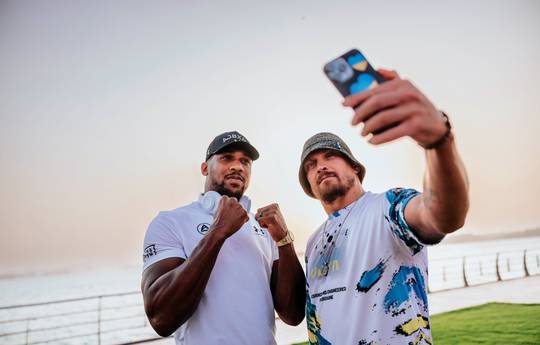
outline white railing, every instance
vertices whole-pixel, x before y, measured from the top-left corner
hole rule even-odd
[[[141,293],[137,291],[123,293],[102,295],[29,304],[16,305],[0,307],[0,344],[11,345],[34,345],[46,343],[64,344],[127,344],[154,340],[159,338],[149,325],[143,309]]]
[[[48,343],[59,344],[95,344],[99,345],[120,344],[124,345],[152,341],[160,338],[149,325],[143,309],[141,292],[136,291],[123,293],[102,295],[29,304],[12,305],[0,307],[0,345],[35,345]],[[464,257],[458,256],[450,258],[431,260],[429,264],[429,278],[428,291],[432,292],[530,276],[540,274],[540,248],[523,250],[499,252],[488,254]]]
[[[533,248],[533,249],[502,251],[489,254],[461,256],[440,259],[430,260],[429,265],[429,278],[428,291],[432,292],[488,283],[525,277],[540,274],[540,248]]]

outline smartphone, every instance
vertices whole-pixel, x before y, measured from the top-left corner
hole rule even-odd
[[[367,90],[385,81],[383,77],[375,70],[360,51],[356,49],[351,50],[337,58],[324,65],[323,71],[341,94],[344,97]]]

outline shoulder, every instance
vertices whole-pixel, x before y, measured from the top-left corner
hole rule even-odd
[[[386,192],[377,193],[366,191],[362,197],[358,200],[356,205],[353,206],[351,217],[357,218],[358,217],[366,217],[366,212],[369,214],[378,214],[383,211],[387,209],[388,201],[387,203]]]
[[[159,212],[155,219],[162,219],[181,223],[183,219],[191,217],[196,217],[203,214],[202,210],[197,202],[193,202],[189,204],[179,207],[175,209],[162,211]]]
[[[191,218],[195,217],[201,212],[198,208],[196,201],[192,203],[172,210],[168,210],[160,211],[152,220],[148,228],[148,232],[164,231],[165,230],[174,232],[180,229],[183,224],[187,222]]]
[[[405,209],[410,200],[421,193],[414,189],[395,188],[386,192],[386,198],[388,202],[387,213],[385,216],[390,228],[394,234],[399,239],[401,243],[408,247],[410,253],[414,255],[420,252],[424,247],[424,243],[418,239],[416,231],[411,227],[409,225],[405,218]]]
[[[386,209],[389,217],[395,221],[397,221],[400,216],[404,219],[404,212],[405,208],[411,199],[418,195],[422,194],[415,189],[409,188],[394,188],[385,192],[385,198],[388,205]]]
[[[390,189],[384,193],[386,200],[391,204],[393,204],[409,200],[420,193],[420,192],[415,189],[409,188],[405,188],[397,187],[399,188],[394,188]]]

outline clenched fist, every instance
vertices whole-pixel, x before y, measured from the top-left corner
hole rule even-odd
[[[219,203],[215,216],[213,226],[218,231],[223,231],[224,236],[229,237],[239,230],[249,219],[248,213],[237,200],[236,198],[226,196],[222,196]]]
[[[271,235],[274,241],[278,242],[284,238],[287,234],[288,230],[284,219],[280,211],[278,204],[275,203],[258,209],[255,218],[259,223],[262,227],[266,228]]]

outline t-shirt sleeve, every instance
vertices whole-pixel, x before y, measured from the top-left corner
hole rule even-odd
[[[151,265],[159,261],[167,258],[176,257],[185,259],[187,258],[182,241],[175,230],[177,227],[176,223],[167,212],[160,212],[152,221],[149,226],[144,239],[143,256],[143,270],[147,268]]]
[[[385,216],[386,221],[389,223],[390,228],[400,241],[404,245],[409,249],[412,255],[414,255],[423,249],[424,245],[418,238],[415,232],[415,230],[408,225],[405,219],[404,213],[407,205],[412,198],[420,194],[417,190],[413,189],[394,188],[386,192],[386,199],[389,203]]]

